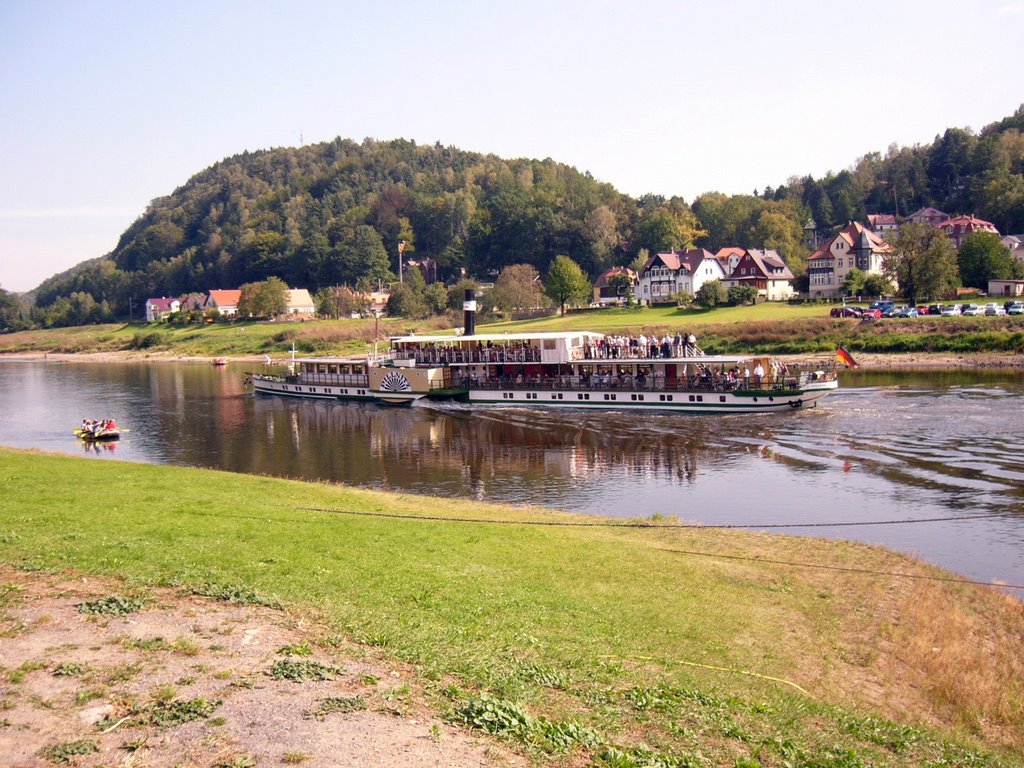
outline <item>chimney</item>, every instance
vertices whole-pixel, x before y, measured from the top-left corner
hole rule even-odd
[[[468,288],[465,290],[463,306],[464,314],[464,330],[463,335],[470,336],[475,334],[475,314],[477,306],[474,296],[474,289]]]

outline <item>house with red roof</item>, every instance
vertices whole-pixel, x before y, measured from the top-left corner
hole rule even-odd
[[[176,312],[181,308],[181,304],[180,300],[176,298],[160,297],[160,298],[148,298],[145,303],[145,314],[146,322],[156,322],[164,319]]]
[[[875,233],[884,238],[888,235],[892,237],[898,234],[899,225],[895,215],[889,214],[868,214],[868,227]]]
[[[619,275],[626,275],[635,293],[637,280],[637,275],[635,271],[627,267],[612,267],[599,275],[595,280],[593,287],[593,302],[603,306],[616,305],[625,303],[626,297],[619,293],[619,285],[611,285],[611,279]]]
[[[240,289],[234,289],[226,290],[220,289],[210,290],[203,308],[204,311],[213,309],[217,309],[222,316],[233,316],[237,314],[241,293]]]
[[[953,242],[958,252],[964,239],[974,232],[989,232],[999,235],[997,228],[990,222],[983,220],[972,215],[961,215],[947,220],[938,225]]]
[[[638,298],[640,302],[648,305],[672,301],[680,294],[694,295],[708,280],[725,280],[726,272],[714,254],[704,249],[692,249],[681,253],[673,251],[652,255],[640,271],[638,282]]]
[[[740,261],[746,253],[745,249],[738,247],[722,247],[715,255],[716,259],[721,263],[726,276],[730,276]]]
[[[746,249],[726,281],[729,286],[738,286],[749,285],[756,289],[759,297],[769,301],[780,301],[789,299],[796,295],[792,282],[794,275],[776,250]]]
[[[858,222],[851,222],[808,258],[809,295],[813,298],[834,297],[842,294],[842,287],[850,270],[856,268],[867,274],[881,274],[884,257],[893,249],[880,236]]]
[[[934,226],[938,226],[950,219],[949,215],[939,210],[932,207],[925,207],[906,217],[905,221],[912,223],[925,223]]]

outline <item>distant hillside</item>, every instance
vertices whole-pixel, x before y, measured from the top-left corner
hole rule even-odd
[[[817,179],[795,177],[756,196],[706,193],[689,205],[680,198],[630,197],[572,167],[551,160],[507,159],[436,145],[423,147],[409,141],[337,140],[312,146],[242,153],[201,171],[167,197],[157,199],[121,237],[113,252],[47,280],[36,289],[37,306],[45,308],[74,294],[124,318],[148,296],[184,294],[279,276],[291,285],[311,288],[393,279],[399,242],[406,241],[405,258],[436,260],[439,277],[451,281],[464,273],[484,279],[511,263],[529,263],[543,273],[556,255],[567,254],[593,277],[607,267],[632,262],[644,248],[651,252],[698,245],[714,250],[726,245],[777,249],[798,276],[804,268],[803,224],[811,217],[824,231],[876,212],[906,215],[929,204],[951,213],[970,212],[992,221],[1004,233],[1024,231],[1024,106],[1013,115],[976,133],[951,127],[931,144],[864,155],[849,169]]]

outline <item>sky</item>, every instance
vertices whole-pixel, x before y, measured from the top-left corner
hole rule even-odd
[[[573,166],[627,194],[679,195],[690,201],[707,190],[739,195],[782,184],[791,176],[820,176],[852,166],[863,154],[930,142],[950,127],[979,129],[1014,112],[1024,101],[1024,74],[1018,50],[1024,27],[1024,0],[924,1],[741,0],[430,0],[273,2],[225,0],[3,0],[0,4],[0,288],[20,292],[86,259],[105,255],[153,199],[169,194],[207,166],[244,151],[345,139],[407,139],[507,157],[550,158]]]

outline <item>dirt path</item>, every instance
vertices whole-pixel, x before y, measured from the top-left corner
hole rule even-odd
[[[128,594],[115,580],[18,572],[0,565],[0,763],[15,768],[70,762],[80,766],[195,766],[225,768],[296,764],[312,766],[464,767],[525,765],[527,761],[443,722],[428,709],[409,671],[371,659],[360,647],[342,642],[329,649],[313,645],[311,627],[281,611],[183,595],[171,589],[150,590],[140,610],[121,614],[128,606],[111,598]]]

